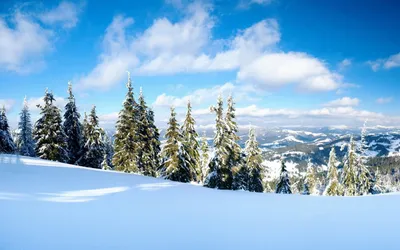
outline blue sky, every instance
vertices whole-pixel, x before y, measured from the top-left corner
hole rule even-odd
[[[136,94],[142,85],[148,104],[154,108],[158,125],[163,127],[168,116],[168,109],[173,104],[182,115],[186,101],[191,99],[199,128],[211,127],[214,119],[207,110],[219,94],[226,96],[232,93],[236,100],[238,120],[241,127],[250,124],[262,127],[279,126],[358,126],[365,120],[374,125],[396,126],[400,122],[399,99],[397,94],[400,90],[400,38],[399,1],[344,1],[291,0],[183,1],[176,0],[156,1],[89,1],[43,1],[39,3],[15,1],[5,1],[0,8],[0,103],[7,107],[12,124],[16,124],[24,95],[29,99],[35,119],[37,115],[36,106],[47,87],[54,92],[61,108],[65,103],[67,82],[72,80],[80,111],[88,111],[93,104],[97,105],[103,127],[112,128],[125,94],[126,70],[131,71]]]

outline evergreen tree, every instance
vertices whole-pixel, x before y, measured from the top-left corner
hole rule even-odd
[[[209,108],[211,111],[216,113],[216,130],[214,138],[214,145],[215,151],[214,156],[211,160],[209,164],[209,168],[206,179],[203,185],[211,188],[228,189],[232,189],[233,175],[232,171],[228,166],[228,152],[227,148],[228,144],[228,139],[226,131],[226,124],[223,115],[223,101],[220,95],[217,100],[217,106]]]
[[[6,116],[6,111],[4,105],[3,107],[0,111],[0,153],[13,154],[16,150],[16,146],[10,133],[8,122],[8,120]]]
[[[20,120],[18,126],[19,131],[17,139],[17,142],[19,153],[24,156],[28,156],[33,157],[36,155],[35,152],[35,143],[33,139],[32,128],[31,118],[27,101],[26,96],[24,100],[24,105],[22,110],[20,114]]]
[[[204,133],[201,144],[200,148],[201,152],[200,160],[201,174],[200,180],[203,182],[204,182],[207,175],[208,170],[209,166],[209,149],[207,139],[205,133]]]
[[[357,182],[356,184],[357,178],[356,180],[357,176],[356,166],[357,156],[355,150],[355,144],[353,138],[354,137],[351,137],[350,142],[348,146],[348,153],[346,162],[344,166],[342,177],[343,187],[344,191],[344,195],[349,196],[354,196],[358,194],[357,189]]]
[[[328,167],[328,177],[327,175],[328,180],[328,184],[324,192],[324,195],[329,196],[338,196],[342,195],[343,191],[341,185],[339,181],[338,173],[336,165],[337,165],[337,161],[335,149],[336,148],[332,147],[329,158]]]
[[[371,175],[368,169],[365,165],[366,161],[365,154],[365,152],[367,149],[366,132],[367,134],[366,127],[366,122],[365,122],[361,132],[360,156],[356,161],[356,169],[357,173],[356,177],[357,187],[357,191],[359,195],[364,195],[368,194],[371,190],[372,186],[371,179]]]
[[[148,109],[148,113],[147,111],[148,117],[149,126],[150,128],[152,137],[151,140],[151,151],[153,154],[151,160],[153,161],[152,165],[153,165],[155,170],[159,169],[160,165],[160,160],[159,160],[161,149],[161,144],[159,139],[160,135],[159,131],[155,124],[154,113],[152,109]]]
[[[69,92],[68,102],[65,107],[64,120],[64,124],[63,126],[65,135],[66,135],[67,148],[69,155],[69,164],[75,164],[78,159],[80,158],[80,154],[82,150],[83,139],[82,136],[82,126],[79,120],[80,119],[80,115],[77,109],[74,96],[72,92],[72,85],[69,81],[68,86],[68,94]]]
[[[304,182],[304,187],[303,194],[306,195],[314,195],[317,193],[316,188],[316,182],[315,169],[312,165],[310,161],[308,164],[306,176]]]
[[[153,136],[154,138],[152,127],[151,129],[149,119],[148,112],[148,108],[145,101],[143,96],[142,89],[140,89],[139,101],[138,106],[138,111],[137,109],[139,119],[137,125],[137,146],[138,144],[137,153],[137,160],[138,160],[137,164],[140,173],[147,176],[151,176],[156,177],[156,170],[158,166],[154,165],[156,163],[153,159],[154,155],[152,142]]]
[[[83,166],[101,169],[101,164],[104,158],[105,151],[105,147],[103,141],[104,134],[104,130],[99,127],[99,121],[96,112],[96,108],[94,105],[89,116],[89,120],[87,121],[85,126],[88,126],[83,130],[86,130],[85,135],[86,140],[83,148],[83,155],[78,159],[77,164]]]
[[[103,141],[105,153],[107,161],[108,166],[112,167],[113,169],[112,160],[114,153],[113,148],[113,144],[110,137],[107,133],[108,132],[104,132]]]
[[[288,172],[285,165],[283,161],[282,160],[281,167],[281,171],[280,175],[276,188],[276,193],[283,194],[290,194],[292,193],[291,188],[291,186],[289,177]]]
[[[38,105],[41,110],[41,116],[39,120],[35,123],[34,132],[33,132],[36,143],[36,155],[43,159],[44,159],[62,162],[68,162],[68,153],[67,149],[66,138],[62,125],[61,111],[53,104],[55,100],[53,94],[46,90],[44,98],[44,106]]]
[[[377,194],[384,193],[385,191],[385,187],[384,183],[382,179],[381,173],[380,172],[378,167],[375,172],[374,184],[372,190],[373,190],[373,194]]]
[[[200,158],[199,150],[200,146],[198,140],[198,135],[195,129],[195,121],[191,114],[192,110],[190,100],[187,105],[187,111],[185,119],[181,129],[183,136],[183,142],[188,150],[190,160],[190,164],[191,172],[195,173],[193,181],[200,180],[201,177]]]
[[[245,149],[246,159],[246,165],[249,172],[249,183],[248,190],[252,192],[263,192],[264,188],[263,189],[262,176],[262,158],[261,151],[258,144],[255,133],[255,129],[249,129],[249,137],[246,143]]]
[[[162,154],[163,160],[161,166],[161,175],[165,178],[174,181],[186,182],[190,182],[193,178],[193,173],[190,168],[190,159],[184,144],[182,143],[183,137],[180,131],[178,123],[176,119],[176,114],[174,108],[171,108],[171,115],[168,124],[169,126],[166,132],[165,136],[167,140],[161,154]]]
[[[101,169],[104,170],[112,170],[112,169],[109,164],[109,162],[108,164],[109,160],[107,154],[104,154],[103,160],[101,164]]]
[[[137,114],[137,105],[134,99],[133,89],[129,72],[128,73],[128,79],[127,88],[128,90],[125,101],[124,101],[122,110],[120,111],[119,116],[116,127],[116,131],[114,143],[114,151],[113,164],[116,170],[121,171],[133,173],[138,173],[137,158],[137,126],[136,122]]]

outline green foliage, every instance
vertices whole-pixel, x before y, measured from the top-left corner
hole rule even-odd
[[[209,170],[209,149],[207,140],[205,134],[204,134],[203,138],[202,136],[201,149],[200,147],[201,153],[200,161],[201,173],[200,179],[203,183],[204,182],[206,177]]]
[[[264,189],[262,179],[263,179],[262,156],[261,151],[259,145],[257,141],[254,129],[249,129],[249,138],[246,142],[245,151],[246,156],[245,163],[249,172],[249,183],[248,190],[252,192],[263,192]]]
[[[276,193],[283,194],[290,194],[292,193],[291,188],[291,186],[289,177],[288,172],[285,165],[283,161],[282,160],[281,167],[281,171],[280,175],[276,188]]]
[[[61,112],[53,103],[55,100],[53,94],[46,90],[44,98],[44,106],[38,105],[41,110],[41,116],[35,124],[34,132],[33,132],[36,143],[36,155],[43,159],[64,162],[68,162],[68,154],[67,150],[66,137],[62,125]]]
[[[193,181],[198,181],[202,180],[202,176],[200,164],[200,157],[199,150],[200,146],[198,140],[198,135],[195,129],[195,121],[191,114],[192,110],[190,102],[188,102],[187,107],[187,111],[185,119],[181,129],[183,137],[183,143],[185,147],[188,151],[187,152],[189,156],[189,163],[191,172],[195,173]]]
[[[124,101],[122,110],[120,111],[119,116],[116,127],[116,131],[114,145],[114,156],[112,162],[116,170],[121,171],[133,173],[137,173],[139,169],[137,163],[137,147],[138,149],[137,140],[138,139],[137,132],[137,127],[136,120],[138,116],[137,111],[137,104],[134,99],[133,92],[130,75],[128,73],[128,79],[127,88],[128,90],[125,101]]]
[[[349,146],[348,151],[347,161],[345,163],[342,176],[342,179],[344,191],[344,195],[349,196],[355,196],[358,194],[357,189],[357,173],[356,166],[357,156],[355,150],[355,144],[353,138],[354,137],[351,137]]]
[[[336,148],[332,147],[329,158],[328,167],[328,176],[327,174],[328,184],[324,192],[324,195],[329,196],[339,196],[343,194],[343,189],[339,181],[339,178],[337,168],[337,161],[335,149]]]

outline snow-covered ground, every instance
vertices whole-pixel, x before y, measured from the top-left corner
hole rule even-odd
[[[302,249],[306,250],[371,249],[399,250],[400,244],[397,239],[400,228],[400,194],[360,197],[325,197],[266,194],[213,190],[194,185],[171,182],[165,180],[114,172],[88,169],[35,159],[12,156],[0,155],[0,249],[42,249],[86,249],[133,249],[144,250],[171,249],[178,250],[201,249],[207,250],[242,249]]]

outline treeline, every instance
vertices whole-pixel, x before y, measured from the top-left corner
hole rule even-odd
[[[206,137],[200,139],[196,130],[190,102],[188,102],[186,115],[182,125],[177,122],[175,109],[172,108],[165,136],[167,142],[161,147],[159,131],[155,124],[154,113],[147,105],[141,89],[137,100],[135,100],[131,79],[129,74],[127,85],[127,93],[116,123],[116,132],[112,139],[99,124],[95,105],[89,114],[84,114],[82,123],[70,82],[68,88],[68,101],[65,105],[63,119],[60,109],[55,106],[53,94],[46,90],[40,110],[40,117],[32,127],[28,104],[25,98],[18,125],[18,132],[14,139],[10,135],[5,109],[0,111],[0,153],[14,153],[93,168],[121,171],[155,177],[162,177],[173,181],[202,183],[205,187],[232,190],[245,190],[253,192],[272,192],[290,194],[292,190],[291,181],[283,159],[281,165],[281,174],[272,187],[263,181],[266,169],[262,166],[262,156],[254,129],[250,129],[244,150],[240,147],[235,112],[235,104],[232,96],[228,97],[226,111],[222,97],[218,97],[216,106],[210,107],[210,112],[215,114],[215,131],[213,151],[210,151]],[[357,154],[354,141],[351,140],[343,171],[340,176],[337,169],[338,164],[334,147],[330,154],[324,195],[343,195],[350,196],[379,192],[379,175],[372,176],[365,164],[365,158],[361,156],[365,149],[365,131],[363,129],[361,154]],[[316,194],[316,185],[315,168],[309,167],[305,177],[303,194]]]

